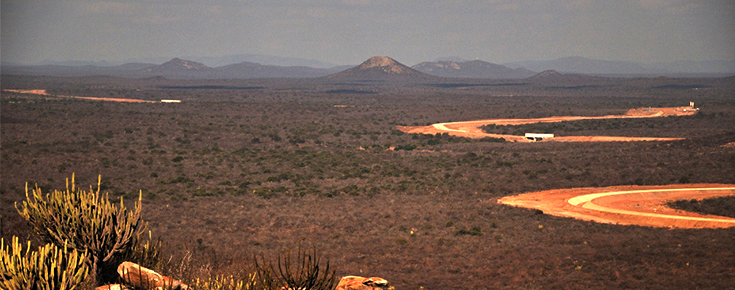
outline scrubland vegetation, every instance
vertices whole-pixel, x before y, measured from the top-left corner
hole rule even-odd
[[[735,284],[735,230],[674,230],[589,223],[495,204],[498,197],[531,191],[575,187],[685,183],[735,183],[735,146],[725,146],[735,140],[735,81],[728,79],[608,79],[577,83],[515,83],[468,80],[455,84],[332,83],[303,80],[200,81],[190,82],[155,79],[3,77],[2,88],[46,89],[53,94],[150,99],[183,99],[182,104],[128,104],[59,99],[9,93],[2,93],[0,187],[0,233],[8,242],[13,235],[43,245],[13,206],[25,200],[25,182],[45,192],[64,188],[66,178],[74,171],[77,185],[94,185],[101,174],[101,192],[108,192],[113,203],[122,197],[131,207],[142,189],[142,217],[178,267],[162,267],[163,274],[202,277],[252,273],[252,256],[272,257],[299,244],[318,250],[340,275],[380,276],[389,280],[398,289],[481,289],[678,288],[723,289]],[[693,117],[591,121],[495,128],[515,135],[528,130],[577,135],[688,137],[681,142],[549,143],[515,144],[492,139],[474,140],[441,135],[407,135],[395,129],[396,125],[417,125],[475,119],[619,114],[636,107],[683,106],[694,100],[702,111]],[[716,203],[722,213],[733,203]]]
[[[701,200],[691,199],[693,200],[679,200],[670,202],[669,205],[673,208],[705,214],[710,214],[735,218],[735,197],[722,197],[720,198],[716,198]]]

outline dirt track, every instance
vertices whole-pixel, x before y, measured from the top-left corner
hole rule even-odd
[[[735,218],[710,215],[705,215],[673,209],[665,205],[668,201],[693,199],[700,200],[709,198],[735,195],[735,185],[717,184],[688,184],[686,185],[647,186],[623,186],[600,188],[581,188],[552,190],[529,193],[501,198],[498,203],[514,206],[541,210],[545,213],[556,216],[569,217],[582,220],[616,224],[676,228],[718,228],[735,227]]]
[[[121,102],[134,103],[158,103],[154,101],[143,100],[139,99],[117,98],[111,98],[89,97],[77,96],[55,95],[50,94],[45,90],[25,90],[7,89],[2,91],[24,94],[30,94],[56,98],[68,98],[88,100],[99,101]]]
[[[694,115],[696,111],[689,107],[674,107],[670,108],[658,108],[632,109],[628,111],[623,115],[589,116],[563,116],[539,118],[521,119],[493,119],[455,122],[439,123],[427,126],[398,126],[397,129],[407,133],[420,134],[426,134],[447,133],[454,136],[472,138],[483,138],[487,137],[498,138],[502,138],[511,142],[534,142],[522,136],[495,134],[490,134],[483,131],[480,127],[486,125],[518,125],[536,123],[548,123],[570,121],[601,119],[646,118],[673,116],[681,116]],[[541,142],[547,142],[551,141],[560,142],[599,142],[622,141],[663,141],[680,140],[685,138],[632,137],[602,136],[565,136],[545,139]]]

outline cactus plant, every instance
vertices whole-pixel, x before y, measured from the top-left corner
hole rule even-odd
[[[299,246],[296,255],[296,264],[292,260],[292,254],[290,248],[282,255],[278,254],[278,262],[276,267],[262,259],[261,263],[257,257],[254,259],[257,272],[258,284],[258,289],[270,290],[277,289],[333,290],[335,282],[335,271],[330,269],[329,260],[322,264],[321,259],[315,249],[308,251]]]
[[[163,244],[161,239],[156,237],[155,241],[150,230],[149,230],[147,239],[138,239],[138,243],[134,245],[131,251],[125,257],[121,258],[126,261],[132,261],[141,266],[153,269],[161,269],[168,268],[169,266],[166,259],[164,259]]]
[[[116,279],[115,270],[125,257],[129,256],[139,242],[141,233],[147,227],[141,218],[141,207],[142,191],[135,205],[135,210],[128,210],[125,206],[121,197],[119,207],[110,202],[107,194],[101,196],[99,188],[101,181],[101,176],[98,180],[98,187],[95,192],[90,185],[89,192],[77,188],[72,174],[71,187],[67,178],[66,190],[62,191],[55,190],[44,195],[37,185],[30,193],[26,184],[26,199],[20,207],[16,204],[17,209],[21,216],[27,220],[31,228],[43,239],[58,246],[66,244],[80,251],[88,251],[87,260],[90,267],[94,282],[99,285]]]
[[[53,244],[47,244],[38,248],[38,251],[31,251],[30,241],[24,251],[18,237],[14,236],[10,244],[6,245],[4,239],[0,239],[0,289],[14,290],[31,289],[47,290],[58,289],[72,290],[81,288],[89,273],[89,269],[85,261],[88,252],[80,252],[68,246],[58,247]]]

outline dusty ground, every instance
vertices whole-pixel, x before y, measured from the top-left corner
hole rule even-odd
[[[673,107],[669,108],[646,108],[632,109],[628,111],[623,115],[589,116],[561,116],[540,118],[520,119],[493,119],[455,122],[442,123],[438,123],[427,126],[398,126],[397,129],[407,133],[422,134],[426,134],[447,133],[454,136],[472,138],[483,138],[487,137],[498,138],[502,138],[511,142],[533,142],[521,136],[494,134],[490,134],[483,131],[480,127],[486,125],[518,125],[534,123],[547,123],[599,119],[645,118],[675,116],[686,116],[695,114],[697,111],[689,107]],[[663,141],[680,140],[685,138],[630,137],[602,136],[561,136],[547,139],[543,141],[570,142],[599,142],[622,141]]]
[[[50,94],[45,90],[25,90],[7,89],[2,91],[15,93],[39,95],[48,97],[61,98],[68,98],[88,100],[99,101],[123,102],[130,103],[156,103],[158,102],[145,100],[124,98],[108,98],[92,97],[76,96],[56,95]]]
[[[735,227],[735,219],[731,218],[709,215],[705,215],[673,209],[665,205],[669,201],[694,199],[699,200],[710,198],[735,195],[735,185],[715,184],[688,184],[684,185],[648,186],[622,186],[599,188],[584,188],[552,190],[529,193],[501,198],[498,203],[514,206],[541,210],[545,213],[556,216],[571,217],[577,219],[615,224],[678,228],[718,228]]]

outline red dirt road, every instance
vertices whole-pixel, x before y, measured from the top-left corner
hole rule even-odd
[[[673,116],[683,116],[692,115],[697,112],[690,107],[675,107],[671,108],[658,108],[632,109],[628,111],[623,115],[589,116],[563,116],[539,118],[521,119],[493,119],[442,123],[438,123],[427,126],[398,126],[397,129],[406,133],[421,134],[426,134],[447,133],[454,136],[472,138],[483,138],[487,137],[498,138],[502,138],[511,142],[534,142],[522,136],[494,134],[485,133],[480,127],[486,125],[494,124],[497,125],[518,125],[536,123],[546,123],[598,119],[646,118]],[[551,141],[562,142],[599,142],[622,141],[663,141],[680,140],[685,138],[632,137],[602,136],[565,136],[545,139],[540,142],[547,142]]]
[[[735,196],[735,185],[729,184],[687,184],[683,185],[647,186],[622,186],[599,188],[580,188],[551,190],[521,194],[516,196],[509,196],[499,199],[498,203],[512,206],[542,210],[546,214],[583,220],[615,224],[675,228],[720,228],[735,227],[735,218],[699,214],[670,208],[664,204],[670,201],[695,199],[699,200],[716,197]]]
[[[66,98],[70,98],[87,100],[100,101],[122,102],[133,103],[156,103],[158,102],[138,99],[118,98],[110,98],[90,97],[76,96],[56,95],[48,94],[46,90],[25,90],[7,89],[2,91],[24,94],[29,94],[40,95],[49,97]]]

